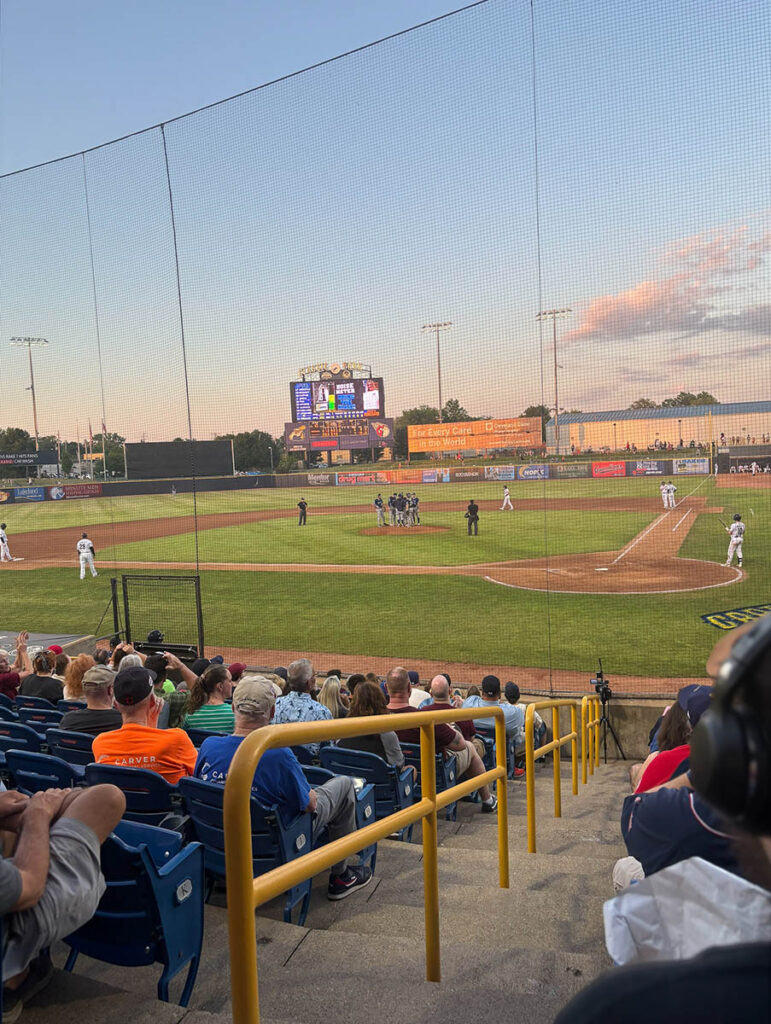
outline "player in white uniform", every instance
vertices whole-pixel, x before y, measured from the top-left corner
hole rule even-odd
[[[87,534],[84,532],[81,539],[75,546],[79,556],[80,570],[80,579],[84,580],[87,566],[90,570],[92,577],[96,577],[98,574],[94,565],[94,560],[95,550],[93,544],[88,538]]]
[[[738,559],[738,565],[741,569],[743,561],[743,554],[742,547],[744,534],[746,529],[745,525],[741,520],[741,515],[737,513],[733,517],[733,523],[725,529],[730,535],[731,539],[729,543],[726,566],[731,566],[734,554],[736,554]]]
[[[668,501],[668,484],[662,481],[660,485],[660,492],[662,500],[663,506],[666,510],[669,506]]]
[[[513,505],[510,498],[510,494],[508,486],[504,485],[503,492],[503,503],[499,510],[503,511],[504,510],[508,509],[513,511]]]
[[[6,532],[6,523],[0,523],[0,562],[5,561],[13,561],[12,557],[10,554]]]
[[[668,503],[667,507],[670,509],[675,509],[675,496],[677,489],[675,485],[670,481],[667,485],[667,497]]]

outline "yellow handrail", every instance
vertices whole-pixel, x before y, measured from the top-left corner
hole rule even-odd
[[[600,698],[596,695],[587,695],[582,698],[581,707],[581,744],[582,784],[587,784],[587,761],[589,774],[594,775],[594,767],[599,765],[599,752]]]
[[[437,810],[488,783],[496,782],[498,806],[499,887],[509,888],[505,721],[502,709],[476,707],[349,719],[277,725],[259,729],[242,739],[231,764],[224,792],[225,853],[233,1020],[243,1024],[259,1024],[257,949],[254,912],[263,903],[402,827],[423,819],[423,841],[426,968],[427,981],[440,981],[438,895]],[[262,753],[273,748],[416,728],[421,730],[421,801],[253,879],[250,801],[253,778]],[[496,744],[496,768],[436,795],[434,725],[494,716]]]
[[[574,795],[578,794],[577,720],[576,701],[569,699],[555,699],[528,704],[525,717],[526,792],[528,852],[532,853],[536,852],[535,808],[535,790],[534,767],[536,758],[553,751],[554,801],[555,817],[561,817],[560,747],[567,743],[571,742],[572,774],[572,790]],[[534,712],[552,708],[553,740],[534,751]],[[563,737],[560,736],[559,709],[563,706],[570,707],[571,721],[571,731]]]

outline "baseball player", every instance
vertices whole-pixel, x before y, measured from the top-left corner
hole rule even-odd
[[[662,481],[660,485],[660,492],[662,500],[663,506],[666,510],[669,506],[668,499],[668,485],[666,482]]]
[[[81,540],[75,545],[79,556],[80,570],[80,580],[85,578],[87,565],[90,570],[92,577],[96,577],[98,574],[95,568],[94,563],[95,549],[92,542],[88,538],[87,533],[83,532]]]
[[[513,511],[513,505],[510,498],[510,494],[508,486],[504,485],[503,490],[503,503],[500,509],[502,511],[507,509]]]
[[[727,559],[725,563],[727,567],[731,566],[734,554],[736,553],[738,560],[738,567],[742,568],[743,556],[742,546],[744,534],[746,529],[745,524],[741,521],[742,517],[738,513],[733,516],[733,521],[731,525],[725,528],[731,538],[728,549]]]
[[[6,523],[0,523],[0,562],[5,561],[13,561],[12,557],[10,554],[6,532]]]
[[[388,499],[389,526],[393,527],[396,526],[396,495],[392,494]]]
[[[411,499],[411,505],[413,521],[414,524],[418,525],[420,524],[419,505],[420,500],[416,493],[413,493]]]
[[[405,514],[407,503],[402,492],[399,493],[395,501],[396,517],[396,525],[404,527],[406,525]]]
[[[675,496],[677,489],[675,485],[670,481],[667,485],[667,506],[670,510],[675,508]]]
[[[307,503],[302,496],[300,500],[297,504],[297,507],[299,511],[298,518],[298,526],[302,526],[307,525]]]
[[[377,526],[380,527],[385,525],[384,505],[382,496],[379,492],[374,500],[374,506],[376,510],[377,518]]]
[[[407,492],[405,495],[406,508],[405,506],[405,526],[410,527],[414,525],[412,498],[411,492]]]

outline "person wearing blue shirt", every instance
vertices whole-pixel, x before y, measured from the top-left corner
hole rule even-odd
[[[331,841],[356,831],[356,800],[353,779],[348,776],[336,776],[317,788],[311,788],[293,752],[285,747],[265,751],[258,763],[251,790],[260,802],[269,806],[276,805],[286,821],[303,812],[312,814],[314,840],[326,827]],[[195,776],[205,781],[222,785],[226,782],[232,760],[243,738],[255,730],[269,726],[275,715],[275,695],[272,684],[264,676],[244,676],[233,691],[234,733],[230,735],[208,737],[201,746],[194,771]],[[328,900],[340,900],[370,883],[373,874],[368,867],[348,866],[345,859],[332,866],[328,886]]]
[[[501,686],[499,678],[493,675],[486,675],[482,681],[481,688],[481,696],[469,696],[463,702],[462,707],[500,707],[504,714],[507,740],[515,742],[515,750],[519,753],[524,744],[524,735],[525,713],[521,706],[508,703],[501,704]],[[479,720],[488,724],[492,722],[490,717]]]
[[[302,658],[292,662],[287,668],[287,693],[278,699],[275,708],[275,724],[281,724],[332,719],[332,715],[328,708],[312,698],[310,690],[315,678],[314,665],[307,659]],[[304,746],[312,757],[318,757],[320,743],[309,743]]]

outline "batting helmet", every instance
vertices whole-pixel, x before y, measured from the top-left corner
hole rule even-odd
[[[741,516],[740,514],[736,513],[735,515],[734,513],[733,520],[736,521],[740,521],[742,517]]]

